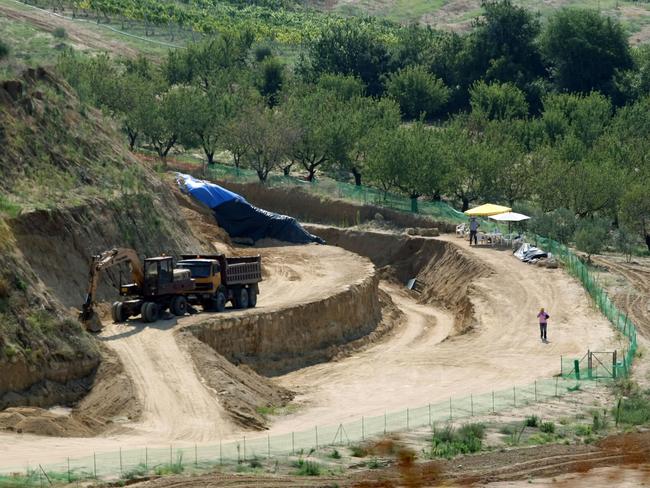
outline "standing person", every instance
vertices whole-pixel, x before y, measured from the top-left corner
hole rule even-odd
[[[545,311],[542,307],[537,316],[539,320],[541,341],[547,342],[547,322],[550,317]]]
[[[470,247],[472,243],[472,239],[474,239],[474,243],[476,247],[477,243],[477,233],[479,226],[479,224],[476,218],[477,217],[471,217],[470,220],[469,229],[470,227],[469,241]]]

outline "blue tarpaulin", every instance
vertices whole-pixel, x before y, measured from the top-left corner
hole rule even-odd
[[[270,238],[292,243],[325,243],[322,239],[307,232],[294,218],[284,215],[273,213],[256,207],[248,202],[241,196],[216,184],[197,179],[187,174],[177,173],[177,181],[181,191],[193,197],[212,209],[217,222],[231,237],[249,239],[254,242],[264,238]]]

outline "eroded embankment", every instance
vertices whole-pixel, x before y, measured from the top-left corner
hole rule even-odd
[[[396,280],[402,284],[413,278],[417,280],[420,294],[417,300],[421,303],[436,303],[444,306],[455,315],[454,333],[464,333],[474,326],[474,307],[470,299],[470,291],[473,281],[490,273],[490,266],[470,255],[454,244],[435,239],[388,233],[363,231],[316,225],[306,225],[308,230],[322,236],[330,245],[335,245],[369,258],[380,270],[383,277]]]
[[[371,266],[371,272],[362,276],[336,293],[319,300],[315,300],[278,310],[234,316],[224,315],[207,320],[198,325],[191,326],[190,330],[201,340],[235,364],[245,363],[259,373],[268,376],[275,376],[316,363],[330,360],[340,352],[340,347],[367,336],[376,329],[381,319],[381,307],[378,295],[378,278]]]

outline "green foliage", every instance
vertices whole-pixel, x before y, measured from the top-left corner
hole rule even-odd
[[[603,410],[603,412],[597,411],[593,412],[593,417],[592,428],[593,432],[598,432],[607,428],[608,424],[607,414],[607,410]]]
[[[550,421],[546,421],[541,423],[539,428],[542,433],[553,434],[555,431],[555,426],[554,422]]]
[[[357,445],[352,445],[350,446],[351,454],[353,457],[357,457],[362,458],[367,456],[368,454],[368,449],[364,446],[360,444],[355,444]]]
[[[346,19],[338,23],[324,26],[317,38],[307,44],[307,57],[303,59],[299,70],[307,80],[318,79],[323,73],[331,73],[356,76],[366,85],[368,94],[374,96],[381,94],[383,90],[381,76],[387,72],[389,58],[387,44],[376,35],[369,24],[361,23],[351,19]]]
[[[650,178],[646,177],[645,182],[641,181],[637,181],[629,187],[622,197],[620,212],[623,222],[631,228],[636,229],[645,241],[649,251],[650,249],[650,194],[648,191],[648,182],[650,182]]]
[[[53,30],[52,34],[55,38],[62,39],[66,38],[67,36],[66,30],[62,27],[58,27]]]
[[[146,475],[148,471],[146,466],[142,463],[131,469],[126,471],[121,475],[121,479],[126,480],[132,480],[143,477]]]
[[[162,464],[156,467],[154,471],[156,475],[162,476],[172,474],[181,474],[184,470],[182,453],[179,453],[175,462]]]
[[[0,39],[0,61],[1,61],[9,56],[10,51],[10,47],[9,46],[4,40]]]
[[[615,407],[612,412],[618,423],[629,425],[643,425],[650,422],[650,399],[648,395],[639,391],[635,391],[629,397],[620,399],[620,408]]]
[[[335,448],[329,455],[332,459],[341,459],[342,456],[341,455],[339,451]]]
[[[592,427],[591,425],[583,424],[576,424],[574,427],[574,431],[577,436],[583,437],[587,436],[591,436],[592,432]]]
[[[268,57],[259,63],[259,71],[256,77],[256,86],[260,93],[267,101],[268,107],[274,107],[278,102],[278,97],[279,93],[282,88],[285,81],[285,68],[283,63],[275,57]]]
[[[600,90],[607,94],[612,92],[613,78],[617,70],[623,70],[632,67],[633,62],[625,33],[620,23],[611,17],[602,15],[596,10],[563,8],[550,18],[540,38],[540,47],[545,58],[551,65],[553,79],[559,89],[574,92],[588,93],[593,90]]]
[[[568,244],[574,235],[577,226],[576,215],[571,211],[564,208],[559,208],[551,212],[548,212],[535,218],[531,221],[530,227],[531,231],[539,235],[545,236],[564,244]]]
[[[533,415],[528,417],[527,417],[525,421],[525,425],[528,427],[536,427],[539,425],[540,419],[537,415]]]
[[[470,88],[470,101],[473,113],[491,120],[505,120],[525,117],[528,113],[528,104],[526,100],[524,92],[511,83],[497,83],[487,84],[483,81],[478,81]]]
[[[460,454],[466,454],[480,451],[482,447],[482,440],[485,435],[485,425],[477,423],[466,424],[457,429],[450,425],[445,426],[442,430],[434,430],[432,441],[431,457],[441,457],[450,458]]]
[[[320,476],[322,471],[322,467],[318,462],[306,460],[301,458],[292,464],[298,470],[294,473],[299,476]]]
[[[411,120],[421,117],[431,118],[436,115],[449,99],[449,90],[441,80],[427,71],[423,66],[409,66],[389,75],[386,84],[386,91],[388,95],[397,101],[404,117]]]
[[[574,237],[575,242],[578,249],[588,254],[588,261],[590,261],[591,255],[599,253],[606,243],[608,235],[608,226],[602,221],[592,219],[584,220],[579,224]]]
[[[317,83],[318,87],[326,91],[334,93],[338,99],[349,100],[347,101],[364,96],[365,90],[365,86],[360,79],[351,75],[345,75],[326,73],[321,75]]]

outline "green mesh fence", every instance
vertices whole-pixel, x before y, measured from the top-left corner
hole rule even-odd
[[[417,200],[416,204],[408,197],[366,186],[362,186],[326,179],[318,179],[312,182],[289,176],[270,174],[265,185],[272,187],[300,187],[314,193],[329,197],[352,201],[363,204],[375,205],[406,212],[413,212],[432,217],[437,220],[455,223],[466,222],[467,218],[463,213],[442,202]],[[230,166],[216,164],[206,169],[206,177],[213,180],[230,181],[242,183],[259,182],[259,179],[255,171],[237,168]]]
[[[558,378],[539,380],[529,385],[516,387],[458,398],[452,398],[417,407],[328,426],[315,425],[312,429],[280,435],[262,435],[242,436],[240,439],[208,445],[196,445],[184,447],[169,446],[164,448],[125,449],[107,453],[98,453],[75,459],[65,459],[59,463],[13,468],[1,468],[0,472],[21,474],[21,486],[38,486],[44,481],[43,472],[53,479],[77,481],[88,479],[126,479],[147,474],[166,474],[183,471],[187,472],[226,465],[235,466],[239,463],[257,459],[275,458],[288,460],[292,456],[305,455],[326,446],[348,446],[389,433],[401,432],[430,427],[451,421],[469,422],[474,418],[493,414],[532,404],[551,401],[578,390],[589,390],[595,382],[581,383],[572,378]],[[0,476],[0,486],[3,480]]]
[[[563,358],[561,374],[565,376],[579,377],[582,379],[597,378],[607,374],[611,377],[627,376],[630,371],[637,348],[637,329],[627,315],[622,313],[610,299],[606,291],[601,287],[596,278],[582,261],[566,246],[551,239],[536,236],[532,236],[535,243],[542,248],[555,256],[565,265],[568,272],[578,279],[594,301],[596,305],[612,324],[616,330],[628,339],[628,348],[622,351],[622,354],[613,356],[611,365],[598,356],[589,363],[589,351],[586,358]],[[576,372],[576,363],[579,367]]]

